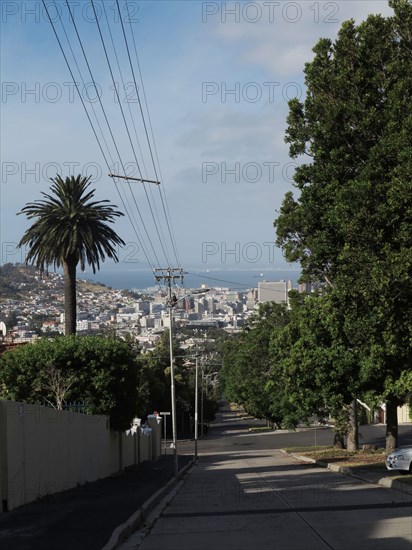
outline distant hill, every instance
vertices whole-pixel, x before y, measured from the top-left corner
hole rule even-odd
[[[35,275],[37,271],[34,267],[28,266],[23,266],[18,264],[7,263],[0,267],[0,295],[2,300],[8,298],[21,299],[25,293],[22,290],[26,284],[31,286],[35,280]]]
[[[29,296],[30,292],[34,292],[43,290],[47,281],[53,280],[55,290],[61,287],[63,293],[63,279],[61,275],[53,272],[49,274],[40,272],[37,268],[23,264],[17,264],[7,263],[0,267],[0,302],[8,299],[23,300]],[[78,280],[77,290],[84,292],[90,291],[99,292],[110,292],[109,288],[102,284],[89,281]]]

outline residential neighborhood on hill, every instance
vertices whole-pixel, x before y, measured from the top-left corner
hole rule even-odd
[[[140,344],[143,351],[152,349],[164,330],[170,326],[166,290],[161,287],[154,287],[139,293],[123,290],[118,290],[88,281],[78,279],[77,334],[103,334],[132,335]],[[44,275],[32,266],[5,264],[0,271],[0,284],[4,290],[0,304],[0,319],[7,327],[7,340],[15,342],[29,342],[41,337],[52,337],[64,333],[64,315],[63,274],[51,272]],[[194,332],[214,328],[221,328],[230,332],[238,332],[261,302],[272,301],[279,303],[287,301],[288,291],[292,289],[292,281],[258,282],[258,288],[241,291],[225,288],[206,288],[204,284],[205,293],[201,295],[191,295],[192,290],[183,288],[177,290],[178,300],[174,309],[174,320],[176,328],[183,327]],[[306,285],[299,290],[306,291],[310,290]]]

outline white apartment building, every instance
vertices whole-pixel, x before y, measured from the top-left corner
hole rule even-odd
[[[271,281],[263,281],[258,283],[258,302],[261,303],[270,302],[274,302],[279,304],[284,302],[288,303],[288,291],[292,289],[292,283],[290,280],[286,282],[282,280],[277,282]]]

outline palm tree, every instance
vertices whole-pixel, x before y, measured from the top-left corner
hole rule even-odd
[[[118,261],[115,245],[125,245],[124,241],[104,222],[113,222],[115,217],[124,215],[115,209],[116,205],[108,204],[108,200],[90,202],[96,190],[89,190],[90,178],[72,177],[63,180],[58,174],[52,181],[51,191],[53,195],[42,192],[44,199],[27,204],[18,214],[25,214],[28,219],[37,218],[33,225],[27,229],[17,247],[28,245],[30,249],[26,258],[26,264],[31,263],[44,272],[50,264],[56,267],[64,267],[65,335],[76,334],[76,268],[79,263],[83,271],[87,262],[92,268],[94,274],[100,266],[100,260],[104,260],[106,256]]]

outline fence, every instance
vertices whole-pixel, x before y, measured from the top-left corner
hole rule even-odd
[[[114,432],[109,429],[109,417],[83,414],[71,411],[62,411],[37,405],[7,401],[0,401],[0,482],[1,512],[7,511],[47,495],[65,490],[112,475],[129,466],[148,460],[156,459],[161,453],[161,420],[154,417],[147,418],[151,429],[142,435],[140,428],[135,427],[125,432]]]

